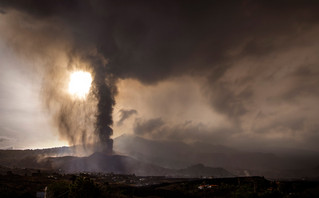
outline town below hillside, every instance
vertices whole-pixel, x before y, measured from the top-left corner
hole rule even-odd
[[[123,198],[130,197],[194,197],[217,197],[221,198],[225,197],[230,198],[247,197],[264,197],[290,198],[299,197],[308,198],[319,197],[319,181],[307,180],[282,181],[276,180],[268,180],[263,177],[242,177],[220,178],[205,177],[199,178],[174,178],[162,176],[137,176],[133,174],[126,175],[122,174],[106,173],[88,173],[86,172],[74,174],[66,174],[57,172],[34,169],[25,169],[1,167],[0,182],[0,197],[3,198],[21,197],[25,198],[30,197],[35,197],[39,198],[44,197],[48,198],[59,197],[63,198],[78,197],[119,197]]]

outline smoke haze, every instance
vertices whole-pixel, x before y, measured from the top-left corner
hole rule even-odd
[[[86,143],[101,141],[105,143],[103,150],[112,150],[112,134],[132,133],[152,139],[172,139],[182,141],[203,141],[232,146],[252,148],[282,146],[319,151],[317,142],[319,125],[316,119],[319,115],[318,102],[319,69],[318,65],[319,39],[319,4],[314,1],[197,1],[59,1],[12,1],[0,0],[1,38],[20,55],[22,59],[35,61],[35,66],[26,69],[43,76],[41,96],[52,115],[61,137],[68,140],[70,144]],[[91,72],[93,79],[93,88],[85,103],[73,100],[64,92],[69,73],[78,69]],[[113,126],[113,117],[117,124]]]

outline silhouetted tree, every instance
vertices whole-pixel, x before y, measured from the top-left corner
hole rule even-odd
[[[70,187],[69,198],[96,198],[101,196],[101,191],[99,187],[91,180],[88,178],[82,177],[78,177],[75,181]]]
[[[46,197],[49,198],[68,198],[69,194],[70,187],[69,183],[65,182],[61,181],[63,182],[55,182],[49,185],[48,185],[46,193]]]

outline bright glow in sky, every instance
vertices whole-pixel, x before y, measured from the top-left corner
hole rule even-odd
[[[285,5],[285,9],[277,9],[279,5],[260,2],[242,5],[225,3],[207,4],[207,9],[188,12],[192,5],[181,4],[176,2],[169,12],[152,12],[153,4],[137,4],[134,10],[123,15],[123,10],[129,7],[89,2],[87,6],[70,5],[74,10],[71,15],[61,6],[52,4],[50,13],[38,12],[39,8],[47,9],[47,3],[25,4],[13,1],[1,8],[0,23],[0,147],[16,147],[34,145],[38,147],[51,145],[51,137],[58,136],[62,139],[82,139],[80,130],[60,130],[60,121],[65,117],[68,124],[94,132],[96,113],[100,99],[104,106],[104,99],[116,99],[113,121],[120,124],[113,125],[114,137],[123,133],[131,133],[151,139],[162,139],[182,141],[203,141],[212,144],[251,149],[284,147],[319,151],[319,104],[319,55],[319,19],[316,7],[307,3],[297,6],[293,3]],[[86,99],[90,92],[93,75],[89,72],[107,72],[108,85],[98,88],[105,88],[106,97],[101,98],[97,95],[90,100]],[[131,27],[132,19],[139,22],[133,25],[132,30],[134,34],[128,34],[124,27]],[[73,23],[76,18],[88,18],[82,23]],[[112,113],[112,108],[105,108],[106,113]],[[192,32],[181,37],[180,32]],[[150,23],[148,18],[154,19],[157,23]],[[222,14],[229,17],[219,19]],[[170,43],[167,48],[168,34]],[[120,19],[114,22],[113,17]],[[80,36],[76,30],[81,30]]]
[[[87,95],[89,92],[91,86],[92,80],[91,74],[88,72],[81,71],[78,71],[71,73],[70,78],[68,90],[70,94],[75,96],[76,98],[80,99],[84,99]]]

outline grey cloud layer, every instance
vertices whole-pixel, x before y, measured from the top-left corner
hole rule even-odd
[[[124,121],[131,117],[133,115],[138,113],[135,109],[125,110],[126,109],[122,109],[118,112],[120,112],[120,119],[117,123],[118,127],[119,126],[123,125]]]
[[[319,30],[319,3],[315,1],[154,1],[65,1],[57,3],[53,1],[9,1],[1,0],[0,6],[4,13],[14,9],[30,14],[34,20],[41,21],[61,27],[60,37],[65,38],[71,46],[70,54],[75,54],[90,62],[94,62],[96,53],[107,61],[107,68],[98,68],[101,74],[110,73],[114,79],[134,78],[146,84],[155,84],[173,77],[187,75],[195,78],[203,77],[202,92],[207,98],[212,110],[227,116],[233,125],[232,131],[239,133],[248,133],[250,137],[256,134],[264,139],[268,134],[276,139],[285,137],[308,141],[308,137],[317,137],[318,126],[315,119],[319,112],[317,107],[319,78],[318,68],[319,60],[315,57],[319,50],[318,36]],[[146,122],[136,121],[135,132],[143,136],[145,127],[150,131],[156,130],[154,127],[163,127],[161,120],[156,119]],[[122,114],[121,123],[132,114]],[[87,50],[95,50],[93,57],[87,55]]]
[[[217,1],[192,3],[188,1],[156,1],[152,2],[138,1],[64,1],[58,4],[53,1],[30,1],[2,1],[1,5],[6,9],[13,7],[31,13],[36,19],[47,21],[53,19],[70,32],[74,41],[75,48],[94,46],[105,58],[109,59],[108,70],[117,76],[123,78],[130,77],[137,78],[144,82],[155,82],[173,75],[179,75],[185,73],[196,74],[211,71],[210,79],[217,79],[239,58],[243,56],[252,56],[259,57],[269,53],[298,45],[302,45],[306,43],[295,43],[294,39],[313,28],[319,21],[318,4],[307,1],[287,1],[273,2],[265,1],[251,2],[227,1],[223,3]]]

